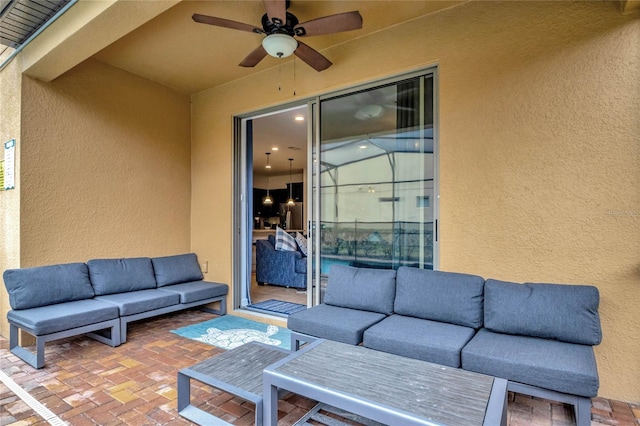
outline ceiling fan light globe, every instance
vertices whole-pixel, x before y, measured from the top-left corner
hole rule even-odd
[[[271,57],[282,58],[292,55],[298,46],[298,42],[292,37],[286,34],[272,34],[265,37],[262,41],[262,46]]]
[[[358,109],[355,114],[355,118],[361,120],[365,120],[377,118],[381,116],[384,112],[384,108],[380,105],[374,104],[368,104],[370,105],[365,105]]]

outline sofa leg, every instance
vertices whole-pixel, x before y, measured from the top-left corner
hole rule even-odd
[[[28,329],[21,329],[25,332],[35,337],[36,341],[35,353],[19,345],[19,332],[21,328],[14,324],[10,323],[10,336],[9,341],[10,351],[28,364],[37,369],[44,367],[45,363],[45,343],[65,338],[82,335],[86,335],[99,341],[114,346],[120,345],[120,337],[117,329],[122,325],[118,319],[113,319],[97,323],[43,335],[35,335],[33,331]],[[108,328],[112,329],[110,339],[95,333]],[[125,324],[125,333],[126,331],[126,322]]]
[[[210,313],[215,314],[221,316],[226,315],[227,311],[227,309],[226,296],[222,296],[218,301],[219,301],[220,305],[219,309],[215,309],[209,308],[204,306],[199,308],[201,311]]]
[[[116,319],[111,322],[111,326],[103,330],[99,330],[95,332],[86,333],[87,336],[102,343],[114,347],[118,347],[121,343],[120,328],[120,323],[119,319]],[[104,330],[108,330],[106,335]]]
[[[300,346],[300,342],[310,343],[319,339],[316,337],[312,336],[301,333],[299,333],[292,331],[291,334],[291,351],[295,351],[299,350]]]
[[[121,318],[120,319],[120,326],[119,324],[120,332],[120,342],[121,344],[126,342],[127,340],[127,321],[126,321]]]
[[[291,351],[294,352],[298,351],[300,347],[300,341],[295,337],[293,333],[292,332],[290,339],[291,339],[290,344]]]
[[[577,426],[589,426],[591,423],[591,399],[586,397],[580,397],[574,407]]]
[[[15,355],[33,367],[40,370],[44,365],[45,340],[37,336],[34,336],[36,340],[36,350],[35,354],[23,347],[19,343],[19,328],[11,323],[10,326],[10,351]]]
[[[508,391],[512,391],[514,392],[561,402],[568,404],[573,405],[576,419],[577,426],[590,426],[591,422],[591,398],[580,396],[562,393],[525,384],[509,381],[508,384]]]

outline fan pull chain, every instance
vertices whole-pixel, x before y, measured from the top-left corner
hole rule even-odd
[[[278,72],[278,91],[281,92],[282,88],[282,76],[281,78],[282,73],[281,68],[282,70],[282,60],[280,57],[279,61]]]
[[[293,58],[293,96],[296,96],[296,64],[295,55]]]

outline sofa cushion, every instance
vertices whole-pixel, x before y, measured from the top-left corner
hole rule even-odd
[[[601,343],[602,335],[598,311],[599,301],[599,293],[597,287],[580,285],[544,284],[520,284],[495,280],[487,280],[485,287],[485,327],[492,331],[509,334],[539,337],[580,344],[595,345]]]
[[[17,311],[13,310],[7,313],[7,319],[12,323],[28,330],[36,335],[45,335],[110,320],[118,318],[118,311],[117,307],[107,303],[93,299],[86,299],[27,309]]]
[[[381,313],[388,315],[392,314],[393,310],[396,287],[396,271],[352,267],[341,265],[332,265],[329,274],[329,278],[323,302],[329,305]]]
[[[158,287],[175,284],[203,280],[203,275],[195,253],[185,254],[161,257],[156,257],[151,259],[156,281]]]
[[[288,320],[287,327],[292,331],[309,335],[320,338],[328,339],[348,344],[357,345],[361,343],[363,338],[363,334],[366,329],[387,317],[383,314],[353,309],[338,307],[324,304],[320,304],[311,308],[288,316]]]
[[[275,249],[281,251],[297,251],[297,244],[295,238],[279,227],[276,228],[275,243]]]
[[[174,293],[180,295],[180,303],[185,304],[226,295],[228,292],[228,286],[224,284],[202,281],[192,281],[194,282],[183,283],[166,286],[159,289],[160,290]]]
[[[171,292],[154,289],[141,290],[124,293],[96,296],[95,299],[110,303],[118,307],[120,316],[127,316],[158,309],[179,304],[180,300],[179,294]]]
[[[398,315],[392,315],[364,331],[363,346],[373,349],[456,368],[460,368],[460,352],[465,344],[475,335],[475,329],[457,325]]]
[[[596,362],[592,346],[538,338],[495,333],[482,328],[462,350],[462,369],[499,377],[509,380],[560,392],[587,397],[596,397],[599,385]]]
[[[4,282],[9,296],[9,304],[13,310],[26,309],[91,298],[94,296],[94,290],[89,279],[89,273],[87,267],[84,263],[71,263],[29,268],[13,269],[6,270],[3,275]]]
[[[154,288],[156,287],[156,281],[153,272],[150,258],[125,258],[123,259],[95,259],[87,261],[91,280],[96,295],[105,295]]]
[[[397,273],[394,312],[398,314],[436,321],[449,323],[477,329],[483,326],[483,301],[484,281],[482,277],[467,274],[437,271],[407,267],[400,267]]]
[[[300,252],[305,256],[308,256],[308,252],[307,239],[305,236],[298,232],[296,232],[295,237],[296,243]]]

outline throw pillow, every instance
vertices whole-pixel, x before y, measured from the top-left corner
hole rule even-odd
[[[275,245],[275,250],[286,251],[297,251],[297,244],[295,238],[290,235],[281,228],[277,226],[276,230]]]
[[[297,232],[295,236],[295,239],[298,247],[301,252],[304,256],[307,256],[308,251],[307,246],[307,240],[303,235],[298,232]]]

